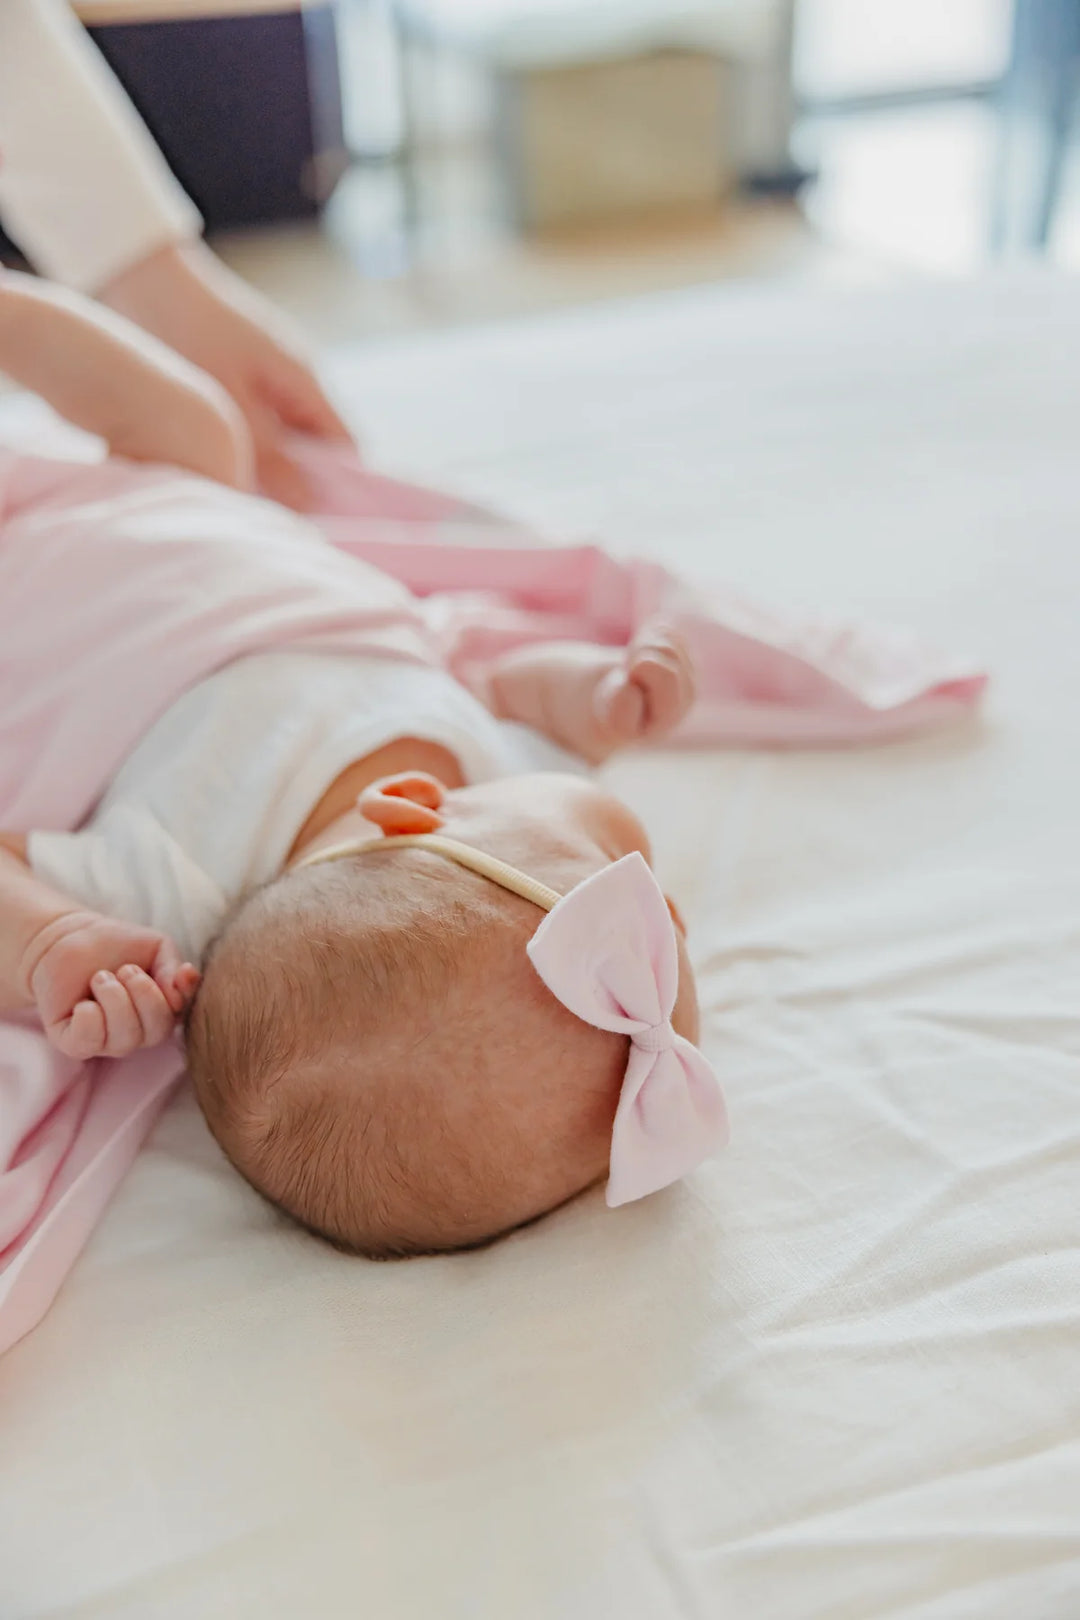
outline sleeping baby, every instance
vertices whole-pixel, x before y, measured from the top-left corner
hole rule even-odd
[[[620,747],[661,737],[682,719],[693,697],[692,671],[678,636],[656,623],[626,649],[554,642],[506,653],[473,692],[438,665],[370,652],[255,645],[187,685],[133,742],[89,818],[73,833],[44,830],[0,835],[0,1008],[35,1007],[52,1042],[71,1057],[122,1056],[165,1039],[183,1021],[189,1070],[209,1126],[233,1164],[262,1195],[310,1229],[349,1251],[383,1258],[477,1246],[535,1219],[606,1177],[608,1203],[624,1203],[674,1181],[721,1143],[726,1123],[717,1079],[696,1049],[699,1016],[682,923],[651,875],[647,837],[635,815],[585,773]],[[318,538],[308,522],[206,481],[172,477],[116,517],[126,557],[160,567],[163,502],[196,502],[202,531],[243,521],[266,530],[266,590],[291,576],[306,589]],[[198,584],[205,602],[228,605],[235,569],[226,546],[201,545]],[[335,555],[342,591],[359,601],[390,587],[374,569]],[[80,472],[86,492],[109,491],[116,463]]]

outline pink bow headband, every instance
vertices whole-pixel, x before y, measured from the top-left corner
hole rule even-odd
[[[631,1050],[613,1126],[606,1202],[613,1207],[638,1199],[677,1181],[725,1144],[728,1134],[726,1110],[718,1078],[699,1050],[673,1030],[671,1019],[678,992],[678,950],[674,925],[660,888],[642,854],[634,852],[595,873],[564,896],[487,853],[438,834],[424,833],[345,843],[321,850],[296,864],[302,866],[387,847],[418,846],[437,852],[529,900],[548,913],[527,945],[528,956],[543,983],[568,1010],[592,1026],[630,1036]]]

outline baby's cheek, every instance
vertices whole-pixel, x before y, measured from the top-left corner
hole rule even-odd
[[[684,940],[680,936],[678,940],[679,966],[679,990],[672,1016],[672,1024],[675,1032],[696,1045],[700,1036],[700,1020],[695,978]]]

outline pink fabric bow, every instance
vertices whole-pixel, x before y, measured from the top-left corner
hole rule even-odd
[[[631,1051],[614,1122],[606,1200],[612,1208],[645,1196],[678,1180],[727,1143],[729,1122],[717,1074],[697,1049],[673,1030],[671,1018],[678,992],[678,950],[674,925],[660,888],[642,855],[635,852],[602,869],[563,897],[543,921],[526,947],[533,966],[549,990],[576,1016],[595,1027],[630,1035]]]

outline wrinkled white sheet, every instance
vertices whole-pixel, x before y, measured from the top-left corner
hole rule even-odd
[[[777,597],[903,619],[988,661],[996,677],[985,721],[959,732],[863,752],[624,760],[610,774],[652,823],[662,873],[690,915],[708,1017],[708,1047],[725,1077],[735,1133],[728,1155],[676,1190],[613,1214],[597,1195],[486,1254],[376,1267],[328,1252],[269,1213],[224,1164],[187,1096],[169,1109],[44,1324],[0,1362],[0,1614],[7,1620],[179,1620],[188,1616],[336,1620],[691,1620],[1071,1620],[1080,1610],[1080,764],[1075,741],[1080,690],[1080,283],[1044,279],[857,295],[716,291],[356,351],[337,366],[374,459],[499,504],[541,525],[592,530]]]

